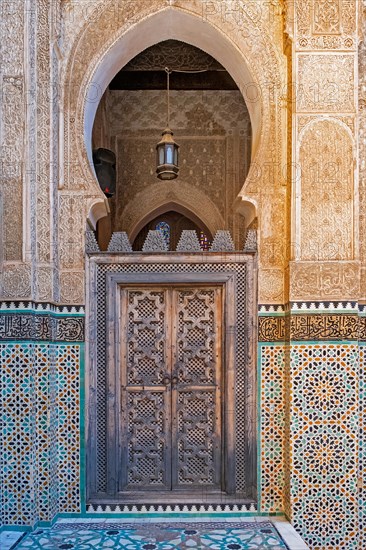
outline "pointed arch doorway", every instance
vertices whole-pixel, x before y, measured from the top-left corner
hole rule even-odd
[[[231,502],[254,499],[256,494],[255,395],[248,396],[247,388],[255,388],[254,354],[249,351],[255,330],[248,330],[256,325],[253,321],[255,267],[253,258],[244,255],[180,254],[173,251],[166,255],[145,255],[137,251],[133,254],[92,258],[90,276],[93,289],[90,300],[97,324],[96,346],[93,355],[96,398],[96,417],[90,416],[88,458],[88,503],[155,503],[159,492],[169,502]],[[115,231],[126,230],[131,238],[140,220],[142,197],[149,195],[150,214],[162,201],[179,199],[204,215],[209,209],[212,232],[224,227],[224,206],[202,199],[202,194],[212,187],[209,179],[216,171],[209,169],[205,187],[198,181],[192,186],[195,172],[179,182],[179,189],[170,188],[165,195],[159,187],[154,194],[149,194],[148,185],[133,197],[130,210],[122,210],[119,219],[127,225],[118,227]],[[230,151],[224,126],[209,122],[211,146],[209,150],[212,159],[219,158],[221,150]],[[226,158],[219,170],[231,177],[234,172],[227,169]],[[230,200],[234,201],[240,189],[238,178]],[[190,114],[206,117],[206,113],[200,107]],[[124,161],[125,173],[135,175],[136,171],[128,170]],[[213,193],[220,201],[220,186]],[[197,144],[203,136],[195,135]],[[153,138],[159,133],[153,128]]]

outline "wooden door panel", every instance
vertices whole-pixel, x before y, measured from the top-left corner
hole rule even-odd
[[[122,410],[121,421],[121,442],[120,479],[119,490],[169,490],[171,486],[171,392],[170,381],[171,355],[168,330],[169,324],[170,296],[166,289],[131,289],[123,289],[121,296],[121,376],[122,380],[121,405]]]
[[[221,309],[222,305],[221,288],[195,288],[173,290],[173,376],[172,411],[173,415],[172,470],[173,488],[221,488],[221,413],[220,409],[221,375]]]
[[[170,465],[171,461],[170,454],[170,398],[165,387],[164,389],[151,391],[146,389],[130,391],[126,391],[123,406],[126,412],[124,416],[124,436],[122,440],[122,485],[121,490],[169,490],[171,486]]]
[[[132,289],[124,292],[122,300],[126,302],[123,309],[126,313],[124,336],[125,340],[125,359],[127,370],[127,377],[126,384],[132,386],[136,385],[151,386],[162,384],[165,374],[170,368],[170,354],[167,331],[169,319],[169,296],[166,290],[160,289]]]
[[[216,409],[215,391],[202,391],[202,388],[191,388],[187,390],[176,390],[176,429],[173,433],[173,463],[172,467],[173,477],[173,483],[176,488],[201,488],[205,487],[212,488],[219,486],[220,482],[220,459],[217,455],[216,443],[219,435],[216,431],[216,421],[215,417]]]
[[[121,293],[121,359],[121,402],[119,491],[184,490],[200,489],[215,490],[222,488],[221,389],[222,287],[171,287],[160,288],[152,286],[141,288],[124,288]]]

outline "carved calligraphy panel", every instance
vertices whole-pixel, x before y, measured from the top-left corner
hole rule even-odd
[[[359,293],[359,262],[339,262],[338,261],[321,263],[315,262],[290,262],[290,301],[323,300],[357,300]]]
[[[290,332],[291,340],[297,341],[306,340],[314,341],[315,340],[358,340],[359,324],[357,315],[343,315],[335,314],[333,315],[292,315],[290,321]]]

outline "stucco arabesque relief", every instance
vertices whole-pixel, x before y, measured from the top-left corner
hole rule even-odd
[[[325,0],[321,2],[314,0],[297,0],[292,3],[295,5],[293,14],[295,25],[296,38],[295,43],[297,50],[307,50],[311,51],[320,50],[354,50],[357,46],[356,22],[357,12],[357,1],[353,0]]]
[[[236,3],[237,9],[227,10],[227,4],[220,1],[212,2],[177,0],[171,9],[195,15],[209,25],[216,26],[227,39],[243,52],[252,73],[255,84],[242,91],[244,96],[249,94],[251,101],[260,101],[262,105],[261,143],[245,186],[241,193],[242,197],[251,199],[258,207],[258,211],[266,211],[260,223],[261,249],[265,251],[261,260],[260,283],[264,300],[279,302],[284,300],[284,286],[283,282],[286,214],[284,197],[287,183],[283,181],[282,170],[287,161],[283,157],[282,139],[285,132],[281,101],[276,101],[285,90],[287,64],[282,53],[282,16],[279,4],[274,7],[266,2],[245,3],[241,2]],[[131,25],[156,12],[167,7],[167,2],[160,0],[145,2],[99,2],[83,24],[78,10],[82,10],[82,6],[71,3],[65,12],[64,42],[70,45],[63,71],[63,82],[67,82],[73,93],[66,94],[64,107],[65,123],[65,166],[72,167],[72,171],[65,172],[64,192],[73,190],[90,199],[98,196],[94,180],[89,169],[81,136],[83,132],[83,110],[84,104],[81,90],[87,89],[88,82],[92,81],[94,68],[103,61],[103,56],[113,44]],[[66,233],[61,232],[64,242],[71,239],[65,226]],[[74,265],[78,270],[82,267]]]
[[[363,0],[363,11],[362,13],[360,34],[362,38],[359,44],[358,58],[359,62],[359,102],[358,106],[359,110],[359,182],[360,204],[360,250],[361,272],[361,284],[360,299],[366,302],[366,213],[366,122],[366,2]]]
[[[31,266],[23,264],[23,215],[24,191],[23,168],[27,158],[24,152],[24,135],[25,111],[24,96],[26,88],[26,75],[24,63],[24,43],[23,30],[25,23],[25,17],[24,8],[21,3],[7,3],[0,4],[0,32],[2,37],[8,37],[2,44],[2,60],[0,70],[1,86],[2,92],[0,112],[2,129],[1,136],[1,155],[2,159],[0,177],[1,184],[0,201],[0,221],[2,236],[0,251],[2,294],[12,296],[18,293],[17,284],[19,284],[22,292],[28,297],[31,292]]]
[[[356,144],[355,66],[357,42],[356,2],[328,0],[321,3],[300,1],[296,2],[295,22],[296,68],[296,156],[295,163],[298,168],[294,184],[296,199],[294,210],[296,219],[293,240],[296,244],[294,257],[299,261],[290,263],[290,299],[294,301],[316,299],[315,292],[320,299],[358,299],[360,284],[358,253],[358,198],[354,192],[357,175]]]
[[[57,84],[57,62],[50,46],[50,21],[53,20],[53,33],[59,23],[56,13],[58,9],[58,2],[39,0],[31,5],[20,2],[2,2],[0,17],[3,37],[1,70],[2,92],[2,137],[1,141],[2,155],[2,216],[3,248],[1,256],[1,295],[5,298],[31,299],[46,301],[55,298],[54,289],[57,284],[55,269],[57,250],[57,236],[56,227],[51,228],[56,218],[57,201],[53,200],[53,209],[51,213],[51,196],[56,197],[56,180],[58,139]]]

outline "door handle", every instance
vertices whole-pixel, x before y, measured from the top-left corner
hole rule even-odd
[[[173,376],[172,379],[172,385],[174,385],[174,386],[178,384],[179,380],[177,376]]]
[[[168,386],[169,385],[171,381],[169,376],[167,375],[166,374],[162,380],[163,384],[166,386]]]

